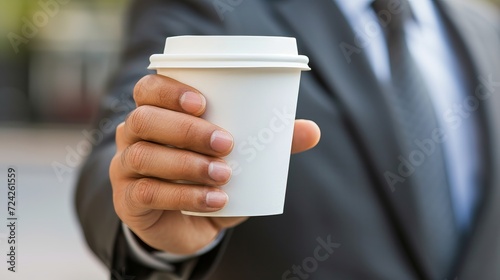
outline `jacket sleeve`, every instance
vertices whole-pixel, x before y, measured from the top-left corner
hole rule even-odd
[[[142,77],[151,73],[147,69],[150,55],[162,52],[166,37],[178,35],[195,35],[224,34],[223,23],[211,1],[200,1],[138,0],[131,3],[128,20],[125,29],[124,44],[119,65],[109,87],[108,93],[102,99],[100,113],[92,130],[94,138],[93,149],[80,171],[75,197],[76,211],[85,237],[89,246],[95,254],[110,270],[112,279],[126,279],[127,274],[136,278],[133,279],[155,279],[155,272],[133,260],[120,226],[120,221],[114,210],[112,199],[112,191],[108,173],[110,162],[116,150],[114,139],[116,126],[123,121],[129,112],[136,107],[131,94],[135,84]],[[224,240],[218,247],[195,260],[197,264],[183,263],[177,265],[178,270],[187,275],[186,270],[192,270],[196,266],[191,278],[196,279],[210,269],[225,242]],[[179,273],[171,274],[161,279],[178,279]]]

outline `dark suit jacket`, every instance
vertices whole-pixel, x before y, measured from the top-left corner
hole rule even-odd
[[[388,279],[401,280],[426,279],[500,279],[500,179],[498,175],[500,155],[500,86],[500,47],[498,18],[491,11],[456,1],[438,1],[438,6],[452,36],[462,64],[469,73],[471,95],[484,97],[474,113],[482,125],[485,166],[481,202],[471,234],[464,237],[452,271],[446,273],[433,258],[439,245],[419,235],[415,223],[418,212],[411,198],[412,180],[406,180],[392,193],[383,175],[386,170],[397,170],[399,151],[395,129],[380,87],[369,67],[363,51],[351,55],[352,60],[349,64],[339,47],[342,42],[354,45],[354,35],[332,0],[299,0],[195,1],[139,0],[132,5],[123,59],[108,96],[104,99],[101,118],[119,123],[134,106],[131,95],[134,84],[146,74],[149,55],[162,52],[165,37],[176,35],[201,34],[260,35],[292,36],[297,38],[300,53],[309,56],[312,71],[303,73],[301,85],[297,117],[315,120],[322,129],[322,140],[316,148],[303,154],[292,156],[284,215],[253,218],[231,231],[218,248],[194,262],[179,265],[179,271],[191,271],[194,266],[193,278],[204,277],[211,279]],[[156,272],[140,266],[131,258],[112,205],[112,193],[108,176],[108,167],[115,150],[114,134],[108,134],[95,148],[82,170],[76,195],[77,211],[88,243],[97,256],[110,268],[114,278],[133,276],[137,279],[174,279],[172,274]]]

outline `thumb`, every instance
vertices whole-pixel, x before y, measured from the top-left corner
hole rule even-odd
[[[295,123],[293,139],[292,144],[292,154],[302,152],[310,149],[314,147],[319,142],[321,134],[320,128],[318,126],[315,122],[308,120],[296,120]]]

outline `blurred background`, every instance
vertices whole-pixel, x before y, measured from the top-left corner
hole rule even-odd
[[[0,30],[2,36],[0,44],[0,121],[22,123],[85,123],[95,114],[98,98],[102,93],[107,79],[116,63],[122,35],[121,20],[127,1],[123,0],[36,0],[0,0],[1,5]]]
[[[15,166],[18,174],[18,183],[16,195],[17,235],[17,255],[16,274],[7,270],[8,237],[7,222],[7,188],[0,188],[0,270],[0,279],[104,280],[110,278],[110,274],[92,254],[86,245],[77,222],[73,204],[74,187],[79,165],[89,151],[92,145],[85,133],[96,115],[99,99],[106,87],[107,80],[116,67],[123,35],[122,25],[128,1],[124,0],[0,0],[0,183],[1,187],[6,184],[8,166]],[[115,279],[129,279],[117,272],[112,272]]]
[[[90,279],[94,280],[109,279],[109,272],[96,260],[87,248],[75,217],[73,206],[73,188],[80,164],[92,146],[92,140],[88,137],[91,124],[96,115],[99,99],[105,91],[107,80],[116,68],[123,35],[122,27],[128,0],[0,0],[0,183],[7,179],[7,167],[14,166],[18,169],[19,183],[17,191],[18,241],[17,273],[8,272],[6,261],[0,261],[0,279]],[[7,192],[5,188],[0,189],[0,255],[6,258],[7,248],[6,208]],[[121,279],[118,272],[111,272],[116,279]],[[500,0],[490,0],[496,4],[500,4]]]

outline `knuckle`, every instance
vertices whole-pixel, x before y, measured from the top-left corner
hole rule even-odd
[[[154,95],[158,98],[158,102],[163,105],[167,107],[177,107],[174,105],[177,105],[179,101],[178,102],[180,94],[178,92],[178,87],[176,87],[169,82],[167,82],[161,87],[161,91],[156,95]]]
[[[116,152],[113,156],[110,162],[110,164],[108,170],[108,174],[110,179],[111,185],[114,190],[115,186],[114,182],[117,181],[119,173],[120,174],[122,174],[120,166],[120,162],[122,159],[122,154],[121,154],[118,152]]]
[[[122,122],[116,126],[115,130],[115,134],[118,138],[118,136],[122,136],[123,134],[125,124],[126,123]]]
[[[120,219],[123,220],[124,220],[125,216],[124,214],[126,211],[125,212],[126,206],[125,207],[124,202],[121,198],[121,197],[116,194],[116,192],[114,192],[113,195],[113,204],[115,212]]]
[[[124,189],[118,188],[113,188],[112,197],[113,205],[115,212],[120,219],[120,220],[125,221],[127,218],[131,208],[132,204],[130,200],[126,197],[128,184],[123,184]]]
[[[180,188],[175,188],[172,192],[171,200],[174,208],[182,210],[189,209],[193,208],[189,206],[194,203],[192,191],[184,187],[178,187]]]
[[[181,174],[184,174],[192,170],[192,166],[191,164],[192,160],[190,156],[186,151],[185,153],[181,153],[177,155],[176,161],[178,164]]]
[[[152,180],[147,178],[141,178],[132,183],[129,189],[128,195],[130,204],[132,205],[147,206],[153,203],[156,196],[156,192],[157,188]]]
[[[114,208],[116,213],[121,220],[126,208],[124,204],[123,194],[126,189],[126,185],[123,180],[124,178],[122,173],[121,175],[122,169],[119,163],[119,154],[115,154],[112,159],[110,163],[109,172],[109,177],[112,189],[112,199]]]
[[[146,89],[147,87],[146,86],[150,84],[152,79],[152,77],[151,75],[147,75],[147,76],[142,77],[136,84],[133,91],[133,97],[136,102],[136,103],[140,103],[140,101],[144,99]]]
[[[137,142],[126,148],[122,155],[122,161],[123,166],[126,166],[130,168],[134,171],[138,173],[143,173],[149,166],[151,161],[150,159],[152,155],[149,145],[145,142],[141,141]]]
[[[197,182],[207,182],[209,181],[207,177],[209,161],[203,159],[198,156],[194,155],[190,153],[182,153],[177,156],[176,161],[178,164],[178,169],[181,174],[184,174],[184,177],[188,178]]]
[[[149,106],[141,106],[132,111],[127,120],[130,129],[134,134],[139,136],[144,134],[150,129],[150,125],[154,117],[153,113]]]

